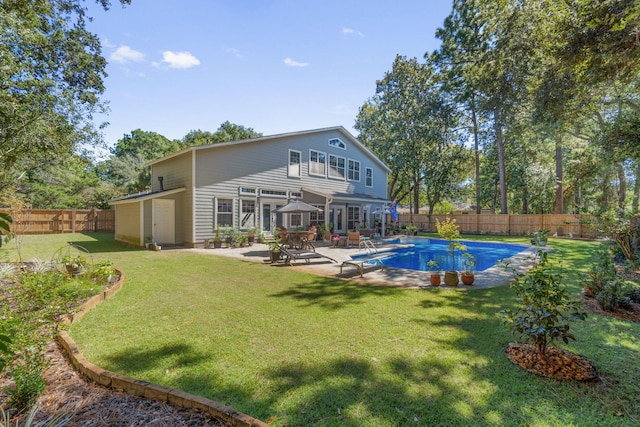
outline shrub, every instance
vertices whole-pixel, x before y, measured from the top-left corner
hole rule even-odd
[[[634,288],[631,288],[628,294],[629,297],[632,302],[636,303],[640,303],[640,288],[636,287],[632,287]]]
[[[603,244],[598,247],[596,255],[597,262],[591,265],[591,269],[587,276],[582,277],[584,289],[594,296],[603,291],[606,284],[618,279],[617,272],[614,265],[611,248],[608,244]]]
[[[5,369],[6,363],[5,357],[11,354],[9,346],[11,343],[11,339],[6,335],[0,333],[0,373]]]
[[[111,261],[103,261],[96,264],[89,269],[88,275],[91,280],[96,283],[108,284],[112,277],[117,273]]]
[[[562,276],[549,265],[547,252],[539,251],[540,263],[526,274],[519,274],[510,286],[515,292],[520,301],[520,308],[514,311],[508,309],[500,311],[505,323],[510,325],[511,331],[525,341],[535,345],[540,354],[545,354],[549,344],[553,344],[559,339],[566,343],[570,340],[576,339],[570,330],[570,321],[585,320],[586,314],[581,309],[580,301],[571,300],[565,287],[561,284]]]
[[[616,279],[605,284],[603,288],[595,296],[598,303],[601,308],[606,311],[617,311],[621,309],[625,309],[630,308],[631,301],[631,293],[632,291],[630,287],[620,279]]]

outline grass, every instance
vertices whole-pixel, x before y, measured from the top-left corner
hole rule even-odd
[[[502,351],[513,338],[500,320],[499,311],[515,304],[513,293],[508,287],[460,290],[448,289],[412,290],[363,285],[301,273],[293,268],[278,268],[205,254],[137,250],[116,244],[110,235],[98,234],[25,236],[21,247],[25,258],[36,256],[45,259],[71,239],[89,249],[96,260],[109,259],[128,276],[123,290],[72,327],[71,334],[87,358],[106,369],[210,398],[276,426],[518,425],[546,426],[637,425],[640,421],[640,391],[638,369],[640,362],[640,325],[597,315],[573,326],[578,341],[562,347],[591,359],[603,380],[593,383],[560,382],[531,375],[508,361]],[[567,284],[574,295],[580,295],[579,272],[587,272],[596,243],[551,239],[549,244],[560,250],[567,273]],[[503,239],[523,243],[526,239]]]

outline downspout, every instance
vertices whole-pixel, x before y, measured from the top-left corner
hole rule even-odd
[[[192,224],[191,231],[191,241],[194,248],[196,245],[195,239],[196,237],[196,151],[192,149],[192,172],[191,183],[192,193],[191,220]]]
[[[329,207],[333,200],[332,198],[327,197],[325,201],[325,230],[329,230],[330,231],[328,225],[329,227]]]

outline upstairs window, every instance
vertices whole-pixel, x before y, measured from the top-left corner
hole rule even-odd
[[[347,179],[351,181],[360,181],[360,162],[358,161],[349,159],[348,162],[348,172]]]
[[[365,185],[368,187],[373,187],[373,169],[368,167],[366,168],[365,169]]]
[[[326,154],[315,150],[310,150],[309,169],[309,175],[315,175],[324,177],[326,174]]]
[[[328,143],[329,145],[330,146],[342,149],[346,149],[346,144],[341,140],[337,138],[332,138],[334,139],[330,139]]]
[[[345,178],[345,158],[332,155],[329,155],[329,167],[328,176],[332,178],[343,179]]]
[[[289,150],[288,174],[289,177],[300,177],[301,173],[301,152],[293,150]]]

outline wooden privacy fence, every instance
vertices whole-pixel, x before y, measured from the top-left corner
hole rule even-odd
[[[28,209],[14,212],[4,209],[0,209],[0,211],[12,215],[13,219],[12,229],[19,234],[48,234],[83,232],[114,232],[115,228],[115,211],[94,209],[86,210],[79,210],[75,209],[61,210]]]
[[[593,219],[592,215],[580,214],[524,214],[518,215],[486,214],[468,214],[432,215],[430,222],[427,215],[423,214],[416,215],[400,214],[398,219],[400,224],[409,225],[412,219],[415,226],[420,230],[436,232],[436,219],[442,221],[449,217],[455,219],[457,224],[460,228],[461,233],[470,234],[522,235],[527,235],[532,232],[545,229],[549,230],[549,235],[554,235],[577,238],[589,238],[593,237],[589,224]]]

